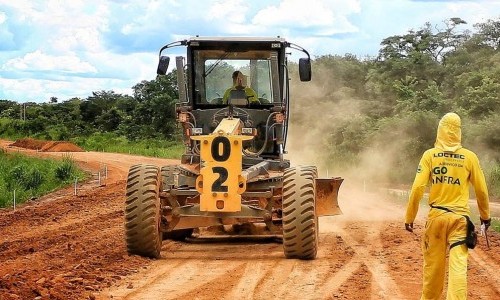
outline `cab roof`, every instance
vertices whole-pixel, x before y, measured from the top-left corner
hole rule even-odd
[[[202,42],[252,42],[254,43],[259,42],[268,43],[273,42],[286,43],[285,39],[278,36],[279,37],[204,37],[194,36],[196,37],[191,37],[186,41],[189,42],[197,42],[195,41]]]

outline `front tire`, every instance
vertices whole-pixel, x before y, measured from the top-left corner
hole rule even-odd
[[[127,185],[125,215],[125,234],[128,253],[135,254],[146,257],[156,258],[160,257],[162,237],[160,230],[160,200],[159,196],[160,176],[158,167],[150,165],[135,165],[130,168],[128,176]]]
[[[287,258],[313,259],[317,256],[318,240],[318,219],[315,210],[315,187],[314,180],[317,176],[317,171],[315,167],[310,167],[298,166],[300,167],[285,169],[283,179],[283,241],[284,253]]]

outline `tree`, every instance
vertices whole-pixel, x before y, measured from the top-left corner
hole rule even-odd
[[[474,25],[475,28],[478,29],[477,37],[481,39],[483,44],[496,50],[500,49],[500,17],[496,20],[491,20],[491,19],[484,23],[479,23]]]
[[[397,35],[386,38],[381,43],[382,47],[379,52],[379,59],[383,60],[396,59],[410,59],[417,64],[426,57],[430,57],[434,61],[442,61],[447,52],[456,50],[457,48],[468,36],[468,32],[458,32],[457,27],[462,24],[468,24],[460,18],[452,18],[443,22],[446,28],[441,29],[436,26],[437,33],[433,33],[433,28],[430,22],[425,23],[424,27],[416,31],[410,30],[406,35]]]
[[[491,115],[500,113],[500,81],[498,75],[500,75],[500,71],[495,74],[489,74],[486,72],[467,74],[471,76],[466,78],[464,73],[464,78],[467,82],[463,95],[459,99],[459,103],[462,108],[469,113],[469,115],[475,118],[480,119]]]
[[[163,76],[158,76],[155,80],[147,81],[143,81],[133,87],[134,93],[134,97],[138,102],[133,113],[132,124],[140,124],[144,127],[139,137],[154,137],[159,133],[168,139],[175,132],[175,104],[178,97],[174,72]]]
[[[96,120],[96,122],[98,125],[100,130],[104,132],[111,132],[117,130],[122,120],[122,118],[120,114],[116,108],[111,108],[111,109],[107,111],[102,113]]]

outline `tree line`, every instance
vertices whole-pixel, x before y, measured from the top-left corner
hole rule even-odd
[[[462,117],[464,145],[479,154],[494,194],[500,194],[500,18],[475,24],[471,30],[464,30],[466,20],[454,17],[439,24],[426,23],[420,28],[382,39],[378,55],[374,57],[358,57],[352,54],[319,56],[313,58],[313,80],[309,83],[299,83],[295,63],[290,66],[292,78],[291,126],[303,126],[311,137],[310,147],[316,148],[316,161],[340,173],[352,170],[360,176],[396,183],[410,183],[421,154],[434,143],[437,124],[441,116],[450,111],[456,112]],[[102,132],[110,132],[130,140],[152,139],[173,139],[178,133],[175,124],[175,102],[178,96],[175,76],[173,71],[166,76],[134,85],[132,96],[118,94],[112,91],[99,91],[84,99],[74,98],[59,103],[53,98],[47,103],[28,103],[25,109],[19,103],[0,99],[0,137],[29,136],[46,139],[66,140]]]
[[[423,152],[434,145],[438,121],[446,112],[456,112],[462,117],[462,141],[464,146],[478,153],[487,177],[492,194],[500,196],[500,18],[475,24],[472,30],[461,30],[466,22],[459,18],[452,18],[440,24],[425,23],[420,29],[410,30],[404,34],[391,36],[382,40],[378,57],[359,58],[349,54],[320,56],[315,59],[312,87],[301,83],[296,85],[292,112],[295,112],[295,120],[303,125],[317,118],[318,113],[323,115],[324,124],[315,124],[322,129],[317,131],[320,149],[316,152],[321,162],[329,168],[337,170],[339,174],[351,170],[354,175],[372,180],[387,181],[391,184],[400,183],[411,183],[419,160]]]
[[[0,136],[14,138],[28,136],[48,140],[69,140],[76,137],[89,136],[96,133],[113,133],[131,140],[139,140],[152,138],[167,139],[172,139],[176,132],[175,113],[175,102],[178,97],[174,73],[159,77],[154,80],[140,82],[133,87],[133,96],[119,94],[112,91],[97,91],[85,99],[74,98],[58,103],[56,97],[52,97],[48,103],[19,103],[7,100],[0,100]]]

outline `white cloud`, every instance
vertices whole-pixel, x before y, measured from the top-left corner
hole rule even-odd
[[[349,22],[347,16],[351,14],[360,12],[360,5],[359,1],[346,1],[334,0],[328,1],[314,0],[310,0],[306,2],[299,0],[282,0],[278,6],[268,6],[257,13],[253,18],[252,23],[264,26],[271,26],[297,28],[318,28],[311,33],[318,35],[332,35],[337,33],[354,32],[358,30],[351,22]]]
[[[17,80],[0,78],[0,88],[5,89],[6,93],[0,99],[4,99],[15,100],[21,102],[33,101],[34,102],[46,102],[52,97],[56,97],[63,101],[74,97],[85,98],[91,95],[92,91],[112,90],[117,93],[128,94],[132,94],[133,91],[127,82],[122,80],[101,78],[80,78],[77,80],[73,78],[68,78],[68,80],[57,80],[25,79]]]
[[[207,20],[217,20],[222,21],[228,23],[226,24],[236,23],[240,24],[246,22],[246,14],[248,10],[248,6],[245,1],[241,0],[237,0],[231,1],[219,0],[212,4],[210,9],[204,18]]]
[[[99,73],[107,77],[114,76],[123,80],[129,81],[129,87],[143,80],[151,80],[155,78],[156,74],[156,69],[158,61],[158,56],[150,53],[138,53],[123,55],[116,54],[109,52],[104,52],[90,56],[90,58],[93,64],[99,67]],[[175,59],[170,62],[173,63]]]
[[[100,4],[96,1],[73,0],[70,5],[63,5],[60,0],[38,1],[32,1],[18,0],[9,2],[9,6],[17,13],[11,17],[23,24],[31,26],[32,34],[31,38],[40,40],[38,47],[41,49],[48,50],[55,52],[61,52],[79,49],[84,49],[87,51],[97,51],[102,47],[99,43],[100,39],[100,32],[104,31],[107,26],[107,21],[109,13],[105,5]]]
[[[130,16],[130,21],[125,24],[121,29],[121,33],[125,34],[125,35],[133,33],[142,32],[147,32],[159,24],[151,20],[156,20],[160,19],[164,17],[163,12],[162,2],[158,1],[150,1],[148,2],[137,2],[130,5],[130,7],[127,7],[127,12],[133,12]]]
[[[492,19],[492,10],[495,11],[495,2],[497,7],[497,16],[500,16],[500,1],[495,0],[490,2],[459,2],[447,3],[446,10],[454,14],[449,17],[462,17],[467,23],[472,24],[484,22],[488,19]],[[492,4],[491,6],[486,4]],[[462,16],[467,16],[463,18]]]
[[[118,93],[132,95],[132,86],[144,80],[153,80],[156,75],[157,56],[146,53],[140,53],[125,55],[117,55],[110,52],[94,53],[91,58],[93,64],[100,67],[98,71],[88,63],[79,61],[74,57],[50,57],[38,51],[25,56],[21,59],[12,60],[7,63],[8,71],[14,70],[27,73],[34,68],[40,71],[52,71],[57,70],[58,74],[52,75],[50,79],[38,78],[34,76],[30,78],[12,79],[0,78],[0,88],[1,94],[0,99],[9,99],[23,101],[31,101],[42,102],[54,96],[62,100],[66,100],[74,97],[87,98],[93,91],[112,90]],[[80,73],[77,77],[71,76],[77,69]],[[55,60],[62,65],[53,68]],[[71,67],[80,64],[75,70]],[[97,76],[92,79],[91,75]],[[63,67],[68,64],[65,69]]]
[[[74,54],[70,54],[62,56],[54,56],[46,54],[39,50],[34,51],[36,52],[27,53],[22,57],[15,58],[8,61],[2,66],[2,70],[9,71],[54,71],[72,73],[95,73],[98,71],[91,64],[82,60]]]

